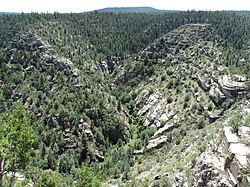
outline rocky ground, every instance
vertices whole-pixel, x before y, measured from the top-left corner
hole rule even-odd
[[[239,107],[237,103],[232,98],[240,100],[243,98],[242,103],[245,103],[244,97],[247,91],[245,76],[231,75],[227,67],[223,66],[221,55],[222,49],[212,36],[214,34],[211,25],[191,24],[181,27],[163,36],[153,44],[144,50],[136,58],[138,64],[143,63],[151,63],[154,68],[155,73],[139,85],[131,94],[136,96],[134,101],[138,111],[138,115],[144,116],[144,121],[143,125],[146,127],[152,127],[156,129],[154,135],[149,138],[148,144],[141,149],[133,153],[144,162],[135,164],[131,169],[132,175],[136,176],[136,182],[130,181],[124,186],[129,185],[140,184],[146,181],[153,186],[211,186],[229,187],[237,184],[241,187],[250,183],[247,174],[238,175],[243,168],[247,166],[247,158],[249,154],[249,144],[240,144],[241,140],[238,137],[248,137],[249,129],[246,127],[239,127],[239,134],[235,138],[234,142],[230,142],[229,137],[235,136],[228,126],[227,122],[229,121],[230,113],[243,110],[247,110],[246,107]],[[117,80],[122,82],[130,73],[123,70],[126,68],[121,67],[122,71]],[[227,166],[227,158],[233,154],[234,156],[230,161],[230,166]],[[241,150],[234,148],[242,146]],[[244,166],[239,162],[244,162]],[[235,144],[230,143],[238,143],[241,145]]]
[[[249,176],[250,134],[249,124],[250,118],[250,104],[245,98],[247,91],[246,79],[244,75],[231,74],[228,68],[224,65],[222,57],[223,49],[216,39],[212,26],[208,24],[189,24],[180,27],[164,35],[138,54],[122,59],[114,59],[110,61],[96,62],[89,67],[88,72],[101,72],[101,77],[111,76],[112,87],[128,85],[132,87],[129,94],[133,100],[135,106],[134,113],[143,119],[143,129],[153,129],[153,133],[148,138],[142,148],[133,151],[136,163],[129,168],[129,173],[132,178],[124,181],[121,176],[107,181],[103,186],[171,186],[180,187],[184,186],[213,187],[249,186],[250,182]],[[94,86],[86,84],[88,77],[71,61],[56,54],[51,47],[44,42],[36,34],[28,33],[21,38],[28,44],[24,47],[32,51],[32,58],[41,60],[47,68],[53,64],[60,71],[69,73],[69,81],[71,86],[78,89],[86,89],[89,94],[92,89],[106,96],[102,108],[112,108],[112,100],[117,103],[116,99],[108,93],[103,94],[105,88],[100,84]],[[80,119],[77,123],[78,130],[76,134],[67,124],[63,127],[62,137],[65,143],[65,149],[84,150],[79,140],[80,134],[85,134],[92,147],[93,160],[104,161],[104,156],[98,148],[99,144],[91,126],[86,120]],[[129,125],[129,116],[126,110],[117,104],[114,113],[120,116],[125,123],[116,127],[107,126],[106,133],[111,142],[117,142],[119,138],[128,141],[133,141],[133,137],[129,140],[131,129]],[[48,73],[47,78],[51,84],[49,92],[54,92],[61,84],[54,84],[57,80],[56,75],[53,79]],[[37,63],[28,67],[22,70],[28,75],[33,72]],[[53,116],[48,116],[47,120],[62,121],[58,113]],[[21,63],[13,54],[9,64]],[[32,109],[33,105],[29,98],[25,102],[27,108]],[[11,97],[16,98],[23,97],[17,90]],[[40,111],[36,116],[38,120],[44,116]],[[12,48],[5,52],[12,54]]]

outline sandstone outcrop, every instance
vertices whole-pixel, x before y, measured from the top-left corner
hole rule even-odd
[[[172,124],[166,124],[164,127],[160,128],[154,133],[153,138],[155,138],[162,135],[166,132],[172,131],[174,129],[174,125]]]
[[[143,154],[146,151],[153,149],[157,149],[162,147],[163,145],[164,144],[170,140],[168,136],[162,135],[162,136],[149,140],[148,145],[145,145],[147,146],[139,150],[137,150],[133,152],[135,155],[139,154]]]
[[[166,136],[160,136],[160,137],[153,139],[149,140],[149,144],[146,146],[146,150],[149,150],[153,148],[159,148],[170,139]]]
[[[61,71],[68,70],[72,71],[71,72],[74,76],[78,76],[79,74],[79,70],[75,67],[74,66],[73,62],[66,58],[62,57],[59,56],[54,53],[52,47],[44,42],[44,41],[35,34],[31,32],[29,32],[24,36],[24,40],[28,41],[27,42],[27,46],[26,47],[34,49],[35,48],[37,48],[40,52],[40,54],[43,60],[45,60],[48,64],[49,65],[54,65]]]
[[[232,127],[230,127],[226,126],[225,128],[224,126],[224,137],[222,148],[222,153],[227,156],[225,156],[225,164],[224,169],[226,169],[230,176],[232,181],[236,181],[234,182],[239,186],[243,186],[239,180],[237,179],[240,177],[244,177],[245,172],[247,172],[247,168],[249,163],[250,149],[249,143],[250,141],[250,127],[248,127],[242,126],[238,128],[238,134],[235,133]],[[244,183],[246,183],[250,186],[250,176],[246,176]]]
[[[242,76],[236,75],[232,76],[224,75],[218,81],[220,89],[227,97],[233,97],[240,98],[246,93],[247,89],[246,82],[246,78]]]
[[[219,156],[214,153],[210,151],[205,151],[207,152],[202,153],[196,165],[196,177],[197,181],[194,186],[197,187],[215,187],[213,186],[222,187],[233,187],[231,183],[224,177],[222,173],[224,165],[223,166],[224,160],[224,158]]]
[[[226,97],[221,91],[218,87],[211,87],[211,89],[209,91],[209,97],[217,104],[222,104],[222,102],[226,100]]]

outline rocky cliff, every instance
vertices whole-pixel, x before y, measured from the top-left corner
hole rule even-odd
[[[137,74],[132,74],[135,72],[143,72],[144,76],[140,77],[143,81],[139,82],[135,89],[130,93],[134,98],[137,114],[144,117],[143,124],[144,128],[154,128],[155,132],[149,139],[145,146],[141,149],[134,151],[134,154],[145,159],[148,168],[141,171],[141,167],[140,163],[132,168],[133,175],[138,175],[137,181],[142,181],[147,180],[151,181],[151,186],[156,186],[164,181],[169,181],[174,186],[195,186],[199,187],[206,186],[234,186],[234,180],[231,176],[229,168],[225,169],[225,154],[221,150],[223,146],[227,151],[231,151],[221,143],[222,138],[227,142],[223,125],[223,118],[228,118],[227,114],[231,111],[230,106],[235,106],[231,98],[245,98],[247,91],[245,76],[234,75],[230,75],[227,67],[223,65],[221,56],[223,48],[213,38],[214,35],[212,26],[204,24],[189,24],[172,31],[163,36],[135,57],[134,66],[126,63],[119,66],[121,71],[115,79],[117,83],[127,84],[131,84],[130,81],[136,79]],[[147,70],[142,69],[142,64],[147,65]],[[232,176],[238,181],[235,172]],[[228,106],[230,107],[222,107],[222,104]],[[238,167],[237,172],[241,172]]]

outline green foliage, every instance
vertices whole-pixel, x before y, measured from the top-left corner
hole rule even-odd
[[[213,106],[212,103],[209,103],[208,107],[208,111],[212,111],[213,110]]]
[[[0,172],[0,181],[2,181],[2,178],[5,172],[8,171],[15,172],[18,168],[22,168],[26,165],[29,160],[35,138],[34,130],[30,127],[30,123],[25,110],[21,102],[13,103],[13,107],[11,111],[1,114],[0,119],[0,161],[1,165]],[[10,185],[14,181],[10,180]]]
[[[0,90],[0,101],[4,100],[3,99],[3,92],[4,91]]]
[[[190,93],[187,93],[185,96],[184,101],[187,102],[191,99]]]
[[[93,170],[87,163],[83,163],[81,167],[82,168],[79,168],[77,172],[77,176],[76,187],[101,187],[101,180],[99,175],[95,174]]]
[[[161,78],[161,80],[162,82],[166,80],[166,75],[162,75]]]
[[[243,125],[248,126],[250,126],[250,114],[249,112],[245,118],[244,123]]]
[[[61,185],[59,184],[58,184],[56,180],[54,175],[52,175],[52,173],[48,171],[47,171],[43,172],[43,173],[39,179],[35,184],[34,186],[37,187],[58,187]]]
[[[189,11],[159,14],[119,14],[94,12],[81,14],[42,14],[0,15],[0,76],[2,92],[0,91],[1,112],[7,111],[11,102],[22,98],[29,115],[32,127],[38,135],[31,165],[45,170],[50,169],[57,171],[73,179],[75,169],[88,157],[94,162],[97,149],[105,154],[105,159],[96,170],[102,171],[103,176],[126,180],[130,179],[129,168],[135,161],[132,152],[146,144],[156,129],[143,128],[144,117],[136,115],[137,111],[134,100],[136,96],[132,94],[143,81],[149,82],[157,79],[165,83],[168,91],[167,103],[173,103],[173,107],[179,107],[177,99],[171,90],[176,89],[176,95],[181,94],[183,90],[182,85],[188,78],[177,75],[173,66],[174,57],[168,54],[181,53],[185,47],[180,44],[171,52],[171,46],[160,49],[165,41],[161,38],[155,49],[148,53],[136,55],[159,37],[180,26],[191,23],[206,23],[211,24],[215,33],[211,32],[208,37],[213,41],[213,45],[218,45],[223,51],[219,62],[229,67],[231,71],[249,76],[250,68],[249,64],[238,60],[244,58],[247,63],[249,58],[248,48],[250,24],[249,13],[239,12],[217,12]],[[28,124],[29,122],[22,108],[15,106],[12,113],[20,113],[14,115],[8,112],[1,115],[0,138],[0,160],[6,160],[4,167],[5,171],[24,167],[28,161],[34,133],[28,126],[19,124]],[[49,54],[70,59],[73,63],[72,67],[63,68],[52,62],[44,59],[44,46],[40,46],[41,40],[49,45]],[[205,114],[201,105],[206,106],[202,100],[200,105],[191,99],[191,95],[188,91],[181,99],[181,106],[187,109],[190,105],[195,116]],[[38,180],[38,184],[45,186],[52,186],[60,184],[59,179],[49,172],[41,175]],[[188,117],[184,119],[186,127],[191,124],[199,129],[205,129],[206,125],[205,119],[192,120]],[[184,127],[177,133],[176,144],[180,144],[187,131]],[[93,170],[86,168],[81,172],[87,176],[93,176]],[[77,181],[85,181],[95,187],[95,182],[88,179],[81,179],[80,174]],[[230,107],[231,102],[224,102],[222,107],[226,110]],[[237,129],[239,119],[231,121]],[[79,74],[74,76],[71,69],[77,69]],[[130,129],[126,129],[127,121],[132,124]],[[93,132],[95,140],[94,142],[88,130]],[[209,104],[208,110],[213,111],[213,105]],[[159,68],[164,68],[164,73],[160,74]],[[121,139],[126,140],[127,144],[121,143]],[[150,93],[152,94],[155,88],[151,88]],[[190,72],[196,73],[189,67]],[[115,133],[118,138],[113,138]],[[107,63],[107,67],[101,63]],[[119,147],[111,144],[119,144]],[[39,40],[34,41],[32,37]],[[199,91],[197,86],[195,92]],[[218,70],[219,65],[215,65]],[[130,136],[132,140],[127,140]]]
[[[233,129],[232,129],[234,133],[238,134],[239,127],[242,125],[242,119],[240,113],[236,113],[236,114],[232,116],[232,117],[229,121],[229,125],[232,126]]]
[[[172,96],[168,96],[167,99],[167,103],[169,103],[169,104],[173,102],[173,100]]]

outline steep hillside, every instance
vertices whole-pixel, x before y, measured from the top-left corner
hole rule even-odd
[[[117,100],[109,92],[106,84],[102,80],[102,75],[97,72],[87,73],[82,71],[72,62],[68,59],[58,55],[54,52],[53,48],[44,42],[34,34],[30,33],[19,35],[19,42],[14,42],[7,48],[5,48],[5,58],[10,61],[1,63],[1,79],[3,94],[6,100],[14,100],[21,99],[28,110],[33,111],[30,115],[32,121],[32,125],[40,135],[38,140],[44,143],[37,145],[40,150],[45,146],[46,149],[44,154],[37,153],[42,159],[50,154],[53,159],[55,160],[66,154],[73,154],[77,156],[79,161],[86,159],[89,156],[94,159],[103,159],[96,147],[97,144],[104,146],[107,139],[111,142],[117,142],[119,138],[125,139],[129,134],[128,117],[122,108],[117,109]],[[41,163],[40,167],[51,168],[57,167],[56,165],[52,166],[45,163]],[[94,134],[100,134],[100,137],[94,139]],[[72,149],[76,151],[72,152],[67,151]],[[89,141],[86,145],[86,137]],[[53,162],[45,159],[44,161]]]
[[[247,90],[244,77],[229,75],[229,69],[225,66],[222,57],[223,49],[218,41],[212,39],[215,37],[214,29],[209,24],[188,24],[170,32],[142,51],[135,57],[136,61],[130,61],[118,68],[124,70],[117,74],[115,80],[118,85],[126,83],[131,84],[139,83],[130,91],[135,105],[135,110],[138,116],[143,116],[142,124],[146,135],[137,135],[133,141],[142,141],[141,145],[134,152],[136,156],[136,161],[124,178],[132,178],[123,186],[128,186],[139,185],[144,183],[159,186],[191,186],[196,185],[200,175],[196,165],[205,160],[199,161],[199,157],[205,150],[214,151],[216,152],[223,136],[221,133],[222,124],[227,122],[228,114],[240,110],[237,103],[233,98],[243,98],[242,104],[244,103]],[[210,183],[230,186],[231,179],[227,178],[226,171],[220,171],[216,179],[205,179],[213,181]],[[223,166],[224,162],[223,155],[219,163]],[[143,78],[142,82],[136,81]],[[207,183],[203,181],[199,185]]]

